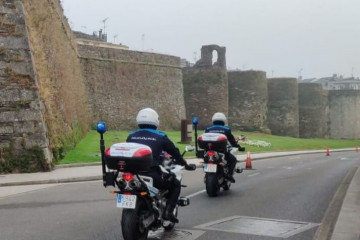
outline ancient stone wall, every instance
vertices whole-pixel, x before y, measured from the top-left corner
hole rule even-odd
[[[299,128],[298,95],[298,89],[297,80],[294,78],[269,78],[268,81],[268,113],[267,117],[268,121],[268,126],[272,134],[276,135],[298,137],[299,135]]]
[[[0,149],[0,162],[12,161],[17,161],[18,156],[25,153],[27,149],[38,147],[42,149],[44,158],[48,164],[51,160],[51,153],[49,150],[49,143],[46,136],[46,128],[43,116],[44,107],[39,97],[37,80],[34,72],[32,55],[29,44],[23,6],[19,1],[0,1],[0,13],[1,17],[0,30]],[[12,169],[0,169],[0,171],[9,171]],[[21,167],[14,164],[17,169]],[[12,162],[8,163],[12,167]],[[8,154],[3,156],[4,152]]]
[[[6,169],[0,169],[0,171],[29,171],[30,167],[25,169],[24,166],[35,161],[41,161],[43,166],[38,166],[44,169],[50,167],[53,156],[58,157],[58,153],[64,150],[66,143],[71,147],[86,133],[89,124],[85,90],[78,57],[76,51],[76,45],[72,42],[70,29],[63,15],[62,9],[58,0],[39,0],[35,1],[1,0],[0,5],[1,24],[0,39],[0,85],[1,89],[0,96],[0,144],[1,150],[0,163],[6,164]],[[36,149],[42,149],[42,155]]]
[[[138,111],[143,108],[148,107],[154,108],[158,113],[160,117],[160,130],[179,130],[181,126],[181,119],[185,119],[185,112],[183,91],[182,76],[180,65],[180,58],[166,55],[91,46],[79,45],[78,47],[81,58],[82,67],[86,80],[86,84],[88,96],[88,100],[92,110],[92,121],[95,123],[100,120],[106,121],[110,129],[126,130],[130,130],[137,127],[135,119]]]
[[[329,100],[330,122],[330,137],[337,139],[360,139],[360,91],[356,90],[330,90],[329,93]]]
[[[262,71],[252,71],[228,71],[229,91],[229,124],[232,128],[247,131],[252,131],[269,132],[266,121],[267,117],[268,88],[267,83],[266,73]]]
[[[228,117],[229,96],[228,98],[228,80],[225,57],[225,48],[214,45],[202,46],[202,58],[191,68],[184,68],[183,71],[184,95],[185,99],[186,115],[187,119],[190,119],[195,116],[199,118],[199,129],[202,129],[212,124],[211,120],[212,116],[215,112],[222,112]],[[218,51],[218,60],[212,65],[212,51]]]
[[[327,138],[329,135],[329,116],[328,95],[328,91],[323,89],[321,84],[311,83],[301,83],[298,85],[299,111],[299,136],[302,138]]]
[[[27,1],[23,1],[26,12],[26,21],[31,45],[31,49],[34,54],[34,64],[39,87],[39,95],[45,106],[44,118],[48,129],[48,136],[51,148],[54,149],[57,156],[57,150],[68,149],[72,148],[82,137],[87,131],[89,124],[89,118],[84,81],[81,70],[80,62],[77,53],[75,40],[67,21],[64,16],[59,0],[45,0]]]

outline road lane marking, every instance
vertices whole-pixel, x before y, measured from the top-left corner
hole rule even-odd
[[[248,175],[248,177],[251,177],[261,174],[259,173],[260,172]]]
[[[205,189],[194,193],[187,196],[185,197],[190,198],[191,198],[195,196],[199,195],[207,191]]]

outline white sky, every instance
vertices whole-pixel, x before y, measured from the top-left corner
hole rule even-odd
[[[191,62],[200,58],[200,50],[202,45],[215,44],[226,47],[227,69],[256,70],[266,71],[268,77],[298,77],[299,73],[305,78],[322,77],[330,76],[335,73],[347,77],[360,77],[360,0],[354,0],[125,0],[61,0],[65,13],[73,30],[85,32],[89,34],[104,27],[102,20],[107,18],[105,27],[108,35],[108,41],[125,44],[134,50],[142,50],[173,55],[185,58]]]

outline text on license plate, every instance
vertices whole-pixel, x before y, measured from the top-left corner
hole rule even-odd
[[[217,170],[217,164],[204,164],[204,172],[216,172]]]
[[[118,208],[122,208],[135,209],[137,197],[136,195],[130,195],[118,194],[117,197],[117,206]]]

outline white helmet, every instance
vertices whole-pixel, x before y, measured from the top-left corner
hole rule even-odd
[[[146,108],[139,111],[137,116],[136,119],[138,125],[143,124],[152,125],[158,127],[159,125],[159,117],[156,111],[150,108]]]
[[[222,113],[220,112],[218,112],[214,114],[212,118],[212,122],[217,121],[222,121],[225,125],[226,120],[226,116]]]

